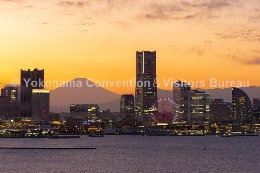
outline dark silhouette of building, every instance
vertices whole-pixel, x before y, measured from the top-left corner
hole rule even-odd
[[[82,130],[84,128],[83,123],[83,118],[81,117],[67,117],[66,120],[66,124],[65,122],[66,127],[70,129],[74,129],[75,131],[80,130]]]
[[[186,121],[190,121],[190,95],[191,87],[185,83],[180,81],[178,81],[173,84],[173,100],[177,105],[177,112],[179,115],[179,120]]]
[[[210,94],[202,91],[195,90],[191,90],[191,87],[185,83],[180,81],[178,81],[174,83],[173,88],[173,99],[174,101],[177,105],[178,109],[177,111],[179,115],[179,120],[184,121],[194,121],[192,122],[199,121],[208,121],[210,117]]]
[[[99,105],[97,104],[71,104],[70,107],[70,114],[73,115],[77,115],[81,116],[80,115],[88,117],[88,120],[96,121],[97,117],[98,119],[99,113]]]
[[[242,122],[249,121],[253,121],[252,110],[252,104],[248,96],[243,90],[236,88],[232,88],[232,112],[233,120],[236,122]]]
[[[46,121],[50,121],[50,117],[49,108],[50,103],[49,100],[50,100],[49,95],[50,95],[48,90],[40,89],[33,89],[32,92],[32,116],[33,120],[39,121],[42,120]]]
[[[260,98],[254,98],[253,101],[253,109],[260,109]]]
[[[156,70],[156,52],[146,51],[138,52],[137,50],[136,55],[136,79],[135,100],[135,114],[136,118],[144,123],[145,127],[149,125],[149,121],[148,120],[151,113],[150,107],[156,102],[157,98],[157,91]]]
[[[1,96],[5,96],[9,98],[10,101],[18,101],[18,87],[16,86],[5,86],[5,87],[1,89]]]
[[[11,101],[10,102],[9,97],[4,96],[0,96],[0,117],[5,118],[3,119],[8,120],[12,118],[16,118],[20,116],[20,106],[19,102],[15,101]]]
[[[134,96],[131,94],[126,94],[121,96],[120,107],[120,114],[121,118],[134,118]]]
[[[255,123],[259,124],[260,122],[260,98],[254,98],[253,101],[253,114],[255,122]]]
[[[231,113],[231,109],[232,105],[231,102],[228,101],[224,99],[213,99],[211,102],[210,107],[211,117],[211,121],[217,123],[223,121],[227,121],[232,120]]]
[[[5,96],[0,96],[0,116],[2,117],[6,117],[8,115],[9,107],[9,98]]]
[[[44,89],[44,70],[33,69],[35,70],[31,71],[29,68],[28,70],[21,70],[21,116],[24,117],[32,117],[32,90],[35,89]]]

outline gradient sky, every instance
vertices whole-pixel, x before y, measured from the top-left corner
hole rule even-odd
[[[45,69],[45,80],[70,80],[77,77],[98,80],[127,80],[135,78],[135,51],[140,50],[157,50],[157,74],[159,81],[166,77],[171,79],[204,80],[208,81],[211,76],[221,80],[249,80],[250,84],[259,86],[260,54],[260,0],[254,0],[141,0],[74,0],[69,1],[61,0],[0,0],[0,20],[1,24],[0,31],[0,86],[11,82],[11,78],[19,78],[20,69],[36,68]],[[117,88],[108,87],[109,90],[120,93],[133,92],[133,88]],[[171,87],[161,87],[167,89]]]

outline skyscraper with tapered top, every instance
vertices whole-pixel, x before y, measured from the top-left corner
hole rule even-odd
[[[135,99],[135,115],[139,120],[143,122],[143,125],[148,126],[149,124],[149,117],[151,113],[151,109],[152,105],[156,102],[157,98],[157,91],[156,70],[156,51],[140,51],[142,52],[137,51],[136,54],[136,78]]]
[[[21,117],[32,117],[32,109],[33,105],[32,98],[33,89],[44,89],[44,70],[38,70],[37,68],[32,71],[30,69],[26,70],[21,70]]]
[[[233,119],[235,122],[252,121],[253,121],[252,110],[252,104],[250,99],[246,93],[242,90],[238,88],[232,88],[232,113]]]

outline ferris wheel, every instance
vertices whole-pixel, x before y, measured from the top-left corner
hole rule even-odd
[[[155,123],[171,123],[175,122],[178,118],[178,107],[176,103],[170,98],[166,97],[167,98],[161,98],[159,99],[151,106],[150,110],[152,110],[151,114],[150,115],[150,120]]]

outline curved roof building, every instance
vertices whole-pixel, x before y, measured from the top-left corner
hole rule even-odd
[[[252,110],[252,104],[250,99],[246,93],[242,90],[237,88],[232,88],[232,112],[233,120],[236,121],[240,122],[247,121],[253,121]]]

